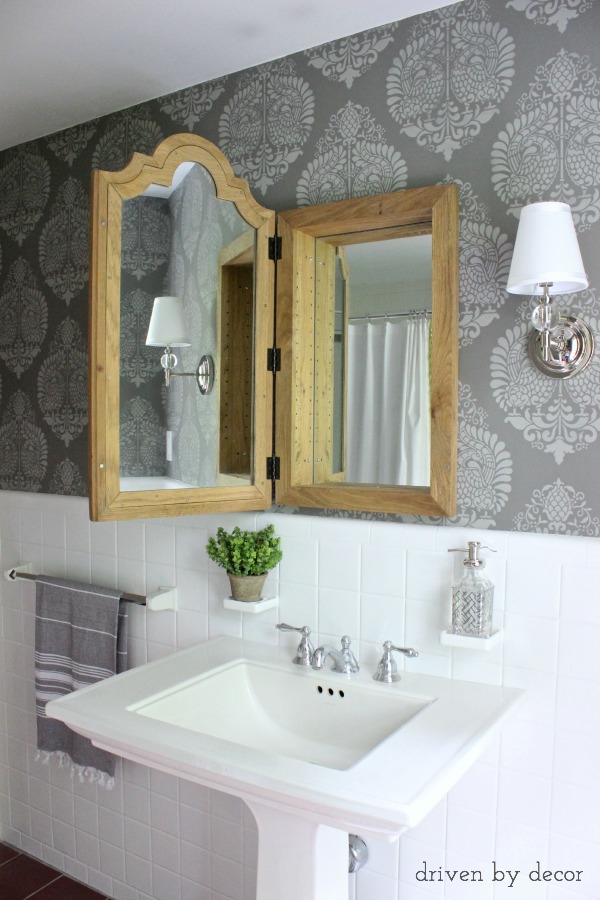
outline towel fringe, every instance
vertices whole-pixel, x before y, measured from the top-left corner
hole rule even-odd
[[[115,785],[115,780],[113,776],[109,776],[108,774],[90,766],[82,766],[74,763],[69,754],[64,751],[44,751],[38,750],[35,757],[35,761],[39,761],[44,765],[50,765],[52,759],[57,760],[59,768],[70,768],[70,776],[73,780],[76,774],[80,782],[93,783],[107,790],[113,790]]]

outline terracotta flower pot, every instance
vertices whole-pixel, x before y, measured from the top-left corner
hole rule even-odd
[[[236,576],[228,574],[230,582],[232,599],[248,602],[259,600],[262,596],[262,592],[267,575],[266,572],[259,575]]]

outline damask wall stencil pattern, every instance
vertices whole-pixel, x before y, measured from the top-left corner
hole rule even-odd
[[[271,184],[282,179],[287,173],[291,164],[301,155],[314,123],[314,94],[307,81],[296,74],[296,64],[293,59],[287,58],[244,72],[237,80],[232,96],[227,102],[220,118],[219,129],[220,144],[237,174],[248,180],[253,187],[264,195]]]
[[[189,130],[217,143],[263,205],[278,210],[347,197],[453,180],[460,188],[460,422],[458,511],[443,523],[493,529],[600,535],[600,350],[583,373],[562,383],[544,377],[531,365],[526,352],[530,298],[508,296],[505,290],[520,206],[538,200],[560,199],[572,204],[590,288],[559,300],[598,332],[600,311],[600,2],[589,0],[466,0],[458,4],[340,40],[133,107],[0,153],[0,486],[5,489],[86,494],[87,416],[85,393],[88,271],[87,256],[89,175],[93,168],[120,169],[135,151],[149,154],[163,137]],[[185,445],[193,458],[198,432],[187,411]],[[143,362],[131,363],[143,401]],[[136,427],[149,424],[144,408],[135,415]]]
[[[163,388],[164,382],[159,363],[162,350],[145,344],[154,298],[165,293],[170,257],[171,231],[168,199],[149,196],[127,199],[122,206],[121,247],[122,268],[121,281],[121,312],[120,333],[121,349],[120,372],[120,437],[121,475],[130,477],[165,476],[167,467],[165,454],[166,434],[165,400]]]
[[[508,30],[489,20],[489,6],[485,0],[464,0],[464,2],[420,17],[412,29],[410,41],[403,44],[388,73],[387,92],[390,112],[402,132],[414,138],[420,146],[442,154],[449,161],[456,150],[472,142],[479,134],[483,126],[498,113],[498,106],[513,84],[515,44]]]
[[[400,153],[384,141],[384,128],[376,123],[368,108],[348,102],[332,116],[324,133],[318,140],[316,145],[317,155],[303,172],[298,183],[297,192],[297,202],[299,206],[332,202],[352,197],[362,196],[399,190],[407,186],[407,166]]]
[[[342,82],[350,89],[356,79],[371,69],[378,59],[380,52],[384,50],[393,39],[393,34],[397,24],[392,23],[382,28],[373,29],[367,32],[349,37],[305,51],[310,64],[321,71],[329,80]]]
[[[509,0],[508,6],[520,11],[524,11],[528,18],[542,25],[555,25],[561,33],[565,32],[570,20],[586,11],[594,4],[595,0]]]

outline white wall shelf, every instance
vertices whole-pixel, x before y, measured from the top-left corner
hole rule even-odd
[[[263,612],[270,609],[277,608],[279,604],[279,597],[262,598],[256,601],[239,601],[235,600],[231,597],[227,597],[223,599],[223,605],[225,609],[232,610],[245,613],[256,614]]]
[[[443,645],[483,651],[489,651],[500,644],[503,636],[500,630],[493,632],[489,638],[457,634],[449,630],[441,632],[440,641]]]

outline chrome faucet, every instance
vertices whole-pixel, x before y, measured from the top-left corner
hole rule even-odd
[[[337,650],[327,645],[320,646],[314,652],[311,659],[311,665],[313,669],[321,669],[329,656],[333,660],[332,671],[341,674],[349,675],[358,673],[360,668],[358,663],[353,653],[350,649],[351,639],[347,634],[341,638],[341,650]]]
[[[419,655],[417,651],[412,648],[404,648],[393,645],[391,641],[385,641],[383,645],[383,655],[378,665],[376,673],[373,677],[374,680],[386,683],[391,683],[399,681],[401,677],[397,670],[397,665],[391,653],[394,651],[401,653],[408,657],[413,658]]]

